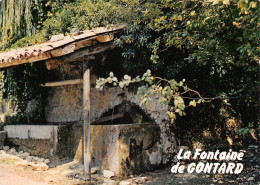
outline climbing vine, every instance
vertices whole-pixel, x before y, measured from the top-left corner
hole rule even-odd
[[[3,70],[1,73],[1,88],[0,90],[1,100],[5,99],[16,107],[12,106],[12,110],[13,112],[9,118],[7,113],[5,121],[8,123],[30,123],[41,120],[42,114],[42,94],[39,86],[40,78],[39,78],[42,71],[39,67],[39,64],[27,64],[11,69]],[[18,39],[27,38],[27,43],[33,39],[28,39],[37,33],[37,31],[41,29],[43,21],[47,18],[46,7],[44,1],[32,0],[17,1],[13,0],[3,0],[0,4],[0,50],[5,50],[11,47]],[[34,101],[38,108],[33,111],[34,112],[29,113],[29,107],[28,102]]]
[[[1,88],[2,98],[13,102],[17,105],[15,109],[15,116],[13,115],[9,117],[6,117],[6,123],[13,123],[11,124],[20,123],[26,123],[28,124],[33,123],[36,121],[40,122],[43,118],[43,99],[44,93],[39,86],[40,83],[42,83],[42,77],[45,71],[43,69],[42,64],[38,63],[34,63],[30,64],[20,65],[13,69],[6,70],[1,73],[4,79],[3,87]]]

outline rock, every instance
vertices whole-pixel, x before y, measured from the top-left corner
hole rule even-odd
[[[139,184],[143,183],[142,179],[136,179],[135,181]]]
[[[147,179],[147,181],[151,181],[153,179],[150,175],[150,177],[146,177]]]
[[[61,173],[63,176],[67,176],[67,177],[71,176],[75,176],[75,172],[72,171],[74,170],[72,170],[68,169],[70,170],[65,170]]]
[[[23,151],[20,151],[19,154],[23,154]]]
[[[17,152],[16,151],[15,148],[11,148],[8,152],[9,154],[13,154]]]
[[[131,182],[129,181],[122,181],[118,184],[121,185],[131,185]]]
[[[111,171],[107,170],[104,170],[103,172],[103,176],[106,178],[110,178],[115,176],[115,173]]]
[[[18,153],[16,156],[22,159],[23,159],[22,156],[23,155]]]
[[[254,177],[250,177],[249,176],[248,181],[253,181],[254,179]]]
[[[36,163],[40,163],[40,158],[38,157],[33,157],[33,159]]]
[[[54,42],[58,41],[63,40],[65,36],[63,35],[65,34],[61,34],[57,35],[53,35],[50,40],[50,42]]]
[[[34,166],[35,164],[35,163],[28,161],[27,165],[30,166]]]
[[[37,165],[33,162],[29,162],[28,161],[27,166],[29,166],[34,170],[38,169],[37,168]]]
[[[9,146],[4,146],[3,149],[5,151],[9,150]]]
[[[38,162],[40,163],[44,163],[45,159],[43,158],[39,158]]]
[[[30,156],[26,157],[26,160],[30,162],[33,162],[33,156]],[[23,156],[23,158],[24,158],[24,157]]]
[[[49,159],[45,159],[44,162],[45,164],[49,164],[50,162],[50,160]]]
[[[135,177],[133,180],[139,184],[141,184],[147,181],[148,180],[147,177],[142,177],[138,176],[140,177]]]
[[[70,33],[72,36],[76,36],[80,34],[80,30],[77,28],[72,28],[70,32]]]
[[[24,167],[28,166],[28,161],[24,160],[25,161],[19,161],[15,163],[15,166],[19,166]]]
[[[22,158],[26,158],[30,156],[31,155],[27,152],[26,152],[22,154]]]
[[[36,165],[36,170],[39,171],[45,171],[49,169],[48,165],[45,164],[45,163],[41,163]]]
[[[92,167],[91,170],[91,174],[94,174],[100,171],[102,169],[99,167]]]
[[[104,179],[104,183],[101,185],[119,185],[119,182],[114,180],[108,179]]]
[[[141,177],[142,181],[144,182],[148,181],[148,178],[146,177]]]

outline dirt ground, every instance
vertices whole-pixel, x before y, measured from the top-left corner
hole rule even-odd
[[[0,153],[0,185],[72,185],[77,184],[77,180],[69,180],[65,175],[61,175],[64,170],[65,172],[65,166],[63,167],[64,169],[58,168],[53,168],[46,171],[36,171],[29,167],[21,167],[14,164],[18,161],[15,159],[4,156],[3,157]]]
[[[81,180],[80,175],[82,169],[82,165],[75,161],[58,166],[54,168],[50,168],[45,171],[37,171],[29,166],[24,167],[17,165],[18,159],[0,151],[0,185],[83,185],[92,184],[115,185],[141,184],[158,185],[166,185],[170,184],[175,185],[196,185],[235,184],[239,184],[260,185],[260,172],[259,163],[260,159],[258,146],[254,146],[247,149],[244,164],[244,169],[241,174],[203,174],[205,173],[198,174],[194,173],[174,174],[171,173],[171,166],[156,171],[143,173],[136,176],[132,176],[127,179],[121,179],[117,178],[109,179],[104,178],[101,173],[93,174],[91,183]],[[140,181],[140,179],[145,179],[144,181]]]

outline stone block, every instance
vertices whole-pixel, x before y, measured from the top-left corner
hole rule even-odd
[[[105,170],[109,170],[114,172],[120,176],[125,176],[131,174],[137,174],[148,170],[152,170],[162,164],[162,160],[161,153],[159,146],[160,129],[158,125],[154,124],[124,124],[120,125],[91,125],[91,148],[92,164],[100,166]],[[75,154],[75,158],[78,160],[82,160],[82,148],[81,135],[82,127],[77,128],[75,126],[72,130],[73,134],[78,136],[78,138],[73,145],[77,148],[74,148]],[[75,139],[77,137],[71,137]]]
[[[47,158],[52,162],[52,164],[56,165],[60,164],[64,160],[68,160],[66,159],[72,158],[68,140],[70,135],[70,127],[61,125],[60,126],[56,125],[9,125],[4,127],[5,131],[6,131],[8,136],[7,141],[9,145],[12,145],[17,147],[19,151],[23,151],[26,153],[21,154],[23,158],[27,158],[30,154],[36,156]],[[45,161],[40,161],[43,162]]]
[[[131,124],[109,125],[91,125],[91,146],[92,166],[101,166],[102,170],[114,171],[117,176],[125,176],[131,174],[137,174],[146,171],[152,170],[162,164],[162,153],[160,149],[160,129],[158,125],[149,123],[145,124]],[[26,155],[28,161],[34,161],[34,159],[29,159],[28,152],[32,155],[47,158],[51,161],[51,165],[57,165],[63,162],[75,159],[81,161],[83,156],[82,147],[82,124],[76,124],[68,126],[62,125],[57,126],[53,125],[30,125],[32,126],[24,125],[6,126],[5,128],[8,133],[8,142],[13,145],[18,147],[19,152],[21,150],[26,152],[20,155]],[[40,133],[41,130],[46,133]],[[45,161],[39,161],[46,163]]]
[[[105,170],[103,172],[103,176],[106,178],[111,178],[115,176],[115,173],[113,171]]]

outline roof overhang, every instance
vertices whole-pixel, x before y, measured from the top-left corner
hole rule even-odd
[[[56,35],[51,38],[48,42],[28,47],[18,49],[14,49],[8,52],[0,53],[0,68],[5,68],[22,64],[34,62],[39,61],[46,61],[46,67],[50,70],[55,68],[65,62],[76,61],[87,57],[88,56],[97,54],[105,51],[114,47],[113,42],[115,33],[122,30],[123,26],[115,26],[107,28],[103,27],[99,27],[92,30],[88,30],[84,31],[77,35],[73,36]]]

